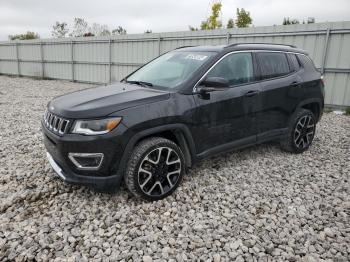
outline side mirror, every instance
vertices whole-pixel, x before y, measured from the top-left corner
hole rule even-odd
[[[201,93],[206,93],[216,91],[223,91],[228,89],[229,87],[229,82],[225,78],[217,77],[209,77],[207,78],[201,82],[197,89]]]

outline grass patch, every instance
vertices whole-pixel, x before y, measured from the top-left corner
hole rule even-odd
[[[334,111],[330,108],[324,108],[323,112],[326,113],[330,113]]]
[[[350,116],[350,107],[347,107],[345,111],[345,115],[346,115]]]

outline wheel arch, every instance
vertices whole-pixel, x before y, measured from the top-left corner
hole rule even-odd
[[[121,171],[125,169],[128,159],[134,148],[141,141],[150,137],[162,137],[170,140],[177,144],[181,149],[183,151],[187,167],[191,167],[195,160],[196,153],[195,149],[195,145],[190,131],[184,124],[170,124],[168,125],[160,126],[144,130],[135,134],[131,138],[128,142],[123,153],[118,170]]]
[[[320,119],[322,115],[323,109],[323,103],[322,99],[314,98],[310,99],[308,99],[301,102],[296,108],[295,112],[301,109],[306,109],[311,111],[314,115],[316,119],[316,121],[317,123]]]

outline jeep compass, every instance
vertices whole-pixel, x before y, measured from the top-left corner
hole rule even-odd
[[[88,185],[102,190],[111,188],[117,189],[122,181],[135,196],[149,200],[158,200],[170,195],[179,185],[186,170],[200,160],[216,154],[273,140],[279,141],[283,150],[295,153],[301,153],[309,148],[313,140],[317,123],[322,115],[324,103],[324,85],[321,74],[317,70],[306,52],[293,46],[273,44],[233,44],[225,46],[203,46],[179,48],[158,57],[124,78],[121,82],[71,93],[54,98],[48,105],[42,121],[42,127],[48,160],[57,174],[68,183]]]

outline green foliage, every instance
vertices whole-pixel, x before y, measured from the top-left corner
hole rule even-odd
[[[210,16],[207,20],[202,22],[201,27],[202,30],[209,30],[218,29],[222,28],[222,24],[220,20],[219,22],[219,16],[222,6],[222,4],[220,3],[214,3],[212,7],[212,12]]]
[[[29,31],[28,30],[25,34],[11,35],[10,35],[7,37],[11,40],[24,40],[39,39],[40,37],[37,33]]]
[[[234,28],[234,21],[231,17],[228,21],[227,25],[227,29]]]
[[[201,30],[208,30],[209,29],[208,22],[206,21],[202,21],[201,26]]]
[[[241,7],[241,11],[238,7],[236,13],[236,15],[237,15],[235,23],[238,28],[240,28],[249,27],[252,23],[252,19],[250,15],[250,12],[244,10],[246,9],[242,8]]]
[[[288,16],[286,19],[286,16],[283,20],[283,24],[282,22],[283,25],[300,24],[299,20],[295,19],[290,19]],[[305,21],[302,22],[305,23]]]
[[[346,115],[350,116],[350,107],[347,107],[345,111],[345,115]]]
[[[330,108],[328,107],[325,107],[323,111],[325,113],[330,113],[334,111]]]
[[[65,22],[59,23],[61,22],[56,21],[55,25],[52,26],[53,30],[52,29],[51,33],[54,38],[65,38],[68,33],[67,23]]]
[[[123,35],[127,34],[126,28],[125,30],[124,28],[120,26],[119,25],[116,29],[112,30],[112,35]]]

